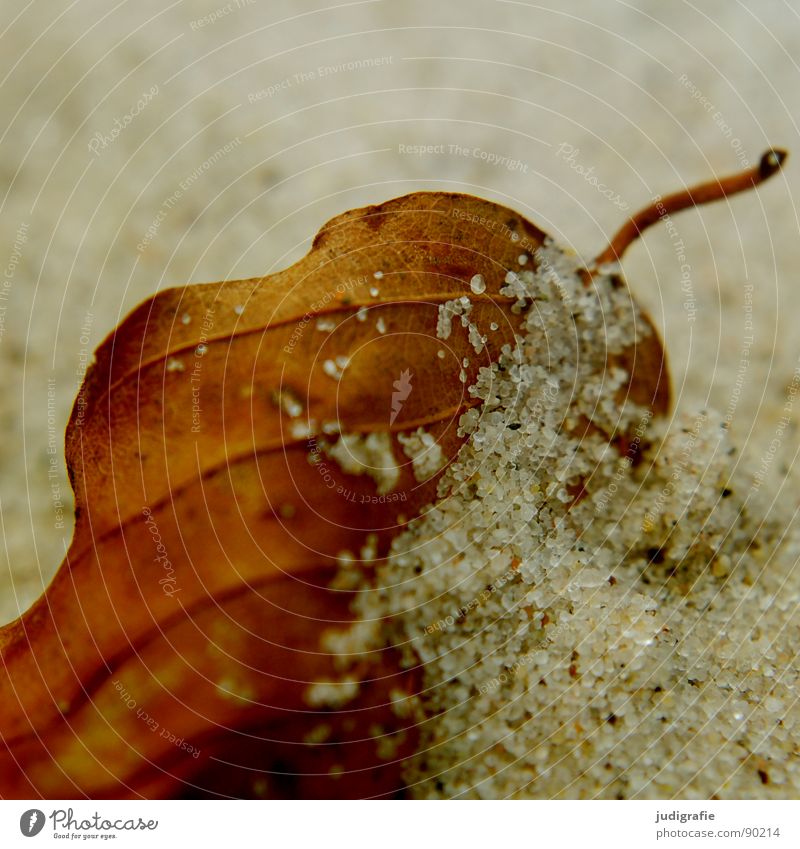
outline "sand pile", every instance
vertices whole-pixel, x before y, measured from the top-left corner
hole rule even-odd
[[[378,589],[364,594],[361,608],[366,617],[391,616],[391,641],[425,661],[422,752],[406,769],[413,792],[422,797],[796,797],[800,789],[797,648],[800,644],[798,537],[792,509],[761,501],[759,469],[746,469],[730,442],[723,417],[708,411],[682,417],[661,438],[648,410],[615,399],[628,374],[604,369],[606,347],[615,353],[642,332],[641,317],[626,290],[613,287],[610,276],[596,277],[594,290],[584,289],[573,260],[552,245],[538,253],[536,271],[511,270],[505,292],[526,301],[525,337],[470,389],[484,404],[463,415],[460,426],[471,438],[440,484],[441,501],[413,522],[378,575]],[[581,415],[605,432],[631,431],[645,454],[637,463],[635,449],[622,455],[599,434],[577,439],[569,433]],[[585,496],[573,504],[574,487],[586,483]],[[786,397],[791,405],[800,386],[800,374]]]

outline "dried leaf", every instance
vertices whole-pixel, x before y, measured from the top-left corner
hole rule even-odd
[[[355,573],[369,573],[370,559],[385,555],[392,539],[422,506],[434,500],[439,472],[420,482],[400,440],[423,426],[450,461],[464,440],[457,433],[459,416],[475,402],[467,389],[507,344],[514,346],[521,316],[512,299],[500,294],[507,271],[543,244],[544,233],[509,209],[465,195],[423,192],[341,215],[322,228],[306,258],[271,277],[168,289],[138,307],[100,347],[76,402],[66,436],[67,463],[76,498],[76,529],[67,557],[44,595],[24,616],[0,631],[4,675],[0,679],[0,793],[3,797],[242,796],[377,796],[401,792],[400,761],[414,749],[416,716],[399,717],[391,702],[416,689],[419,671],[402,669],[394,651],[379,648],[347,661],[331,650],[331,634],[348,635],[352,594],[340,568],[352,555]],[[623,393],[663,414],[669,401],[661,346],[654,332],[616,361],[635,375]],[[472,339],[457,312],[447,340],[436,337],[441,306],[467,296]],[[626,434],[607,434],[624,450]]]

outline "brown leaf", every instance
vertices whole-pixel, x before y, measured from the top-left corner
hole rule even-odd
[[[423,192],[338,216],[319,232],[308,255],[291,268],[265,278],[190,286],[162,292],[136,309],[98,349],[73,411],[66,437],[66,457],[76,501],[76,528],[69,552],[48,590],[24,616],[0,631],[4,675],[0,679],[0,795],[4,797],[241,796],[375,796],[401,793],[400,760],[413,751],[415,716],[399,717],[391,701],[416,690],[419,669],[403,670],[394,651],[378,647],[344,667],[329,646],[330,633],[346,633],[354,618],[349,609],[354,590],[340,583],[341,552],[350,552],[363,573],[371,566],[358,555],[374,536],[375,556],[384,556],[393,538],[423,505],[434,500],[439,474],[420,483],[396,436],[422,426],[435,437],[448,461],[458,453],[458,417],[475,402],[467,389],[505,344],[514,345],[520,317],[500,291],[508,268],[541,245],[545,234],[513,211],[470,196]],[[655,333],[620,359],[635,375],[627,391],[662,414],[669,404],[662,349]],[[339,429],[363,449],[367,436],[379,445],[364,458],[377,463],[383,440],[394,456],[388,472],[347,473],[328,453]],[[470,319],[488,339],[477,355],[457,317],[448,340],[436,338],[439,307],[466,294],[473,304]],[[308,693],[315,681],[357,694],[338,708],[320,707]],[[486,292],[474,294],[469,281],[480,273]]]

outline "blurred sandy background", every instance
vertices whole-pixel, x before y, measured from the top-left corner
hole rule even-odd
[[[796,151],[785,172],[758,192],[675,218],[678,236],[659,226],[630,251],[624,267],[633,291],[651,310],[667,341],[679,410],[711,404],[733,416],[733,429],[757,459],[772,441],[800,353],[797,198],[800,194],[800,17],[789,1],[684,2],[505,2],[501,0],[324,3],[245,0],[161,3],[40,0],[8,0],[0,13],[0,168],[3,202],[0,220],[0,376],[3,438],[0,442],[0,621],[12,618],[39,594],[62,558],[71,534],[71,501],[63,461],[63,431],[88,354],[129,310],[149,294],[167,286],[266,274],[300,257],[323,222],[341,211],[423,188],[476,193],[519,209],[556,237],[591,257],[629,213],[660,192],[754,163],[770,143]],[[770,486],[789,468],[799,439],[791,429]],[[412,145],[441,146],[422,156],[406,152]],[[754,284],[750,330],[745,286]],[[749,350],[749,366],[740,367],[742,348]]]

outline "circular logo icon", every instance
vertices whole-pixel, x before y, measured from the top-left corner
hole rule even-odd
[[[31,809],[24,812],[20,818],[20,829],[22,834],[28,837],[32,837],[38,835],[45,825],[45,815],[40,809]]]

